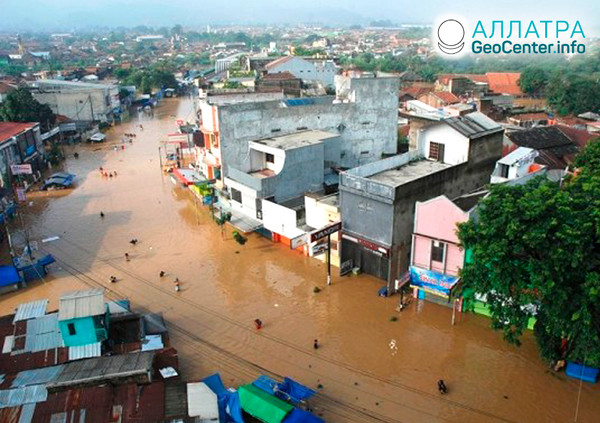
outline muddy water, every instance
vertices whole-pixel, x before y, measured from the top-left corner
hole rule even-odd
[[[334,278],[332,287],[326,287],[325,265],[257,236],[252,235],[243,247],[233,241],[229,227],[222,234],[205,207],[196,203],[188,191],[175,186],[158,168],[158,142],[175,129],[175,119],[192,119],[192,102],[187,100],[167,100],[158,108],[153,118],[143,118],[111,129],[107,143],[100,146],[79,146],[69,151],[65,169],[78,175],[74,191],[58,194],[31,194],[32,205],[25,207],[34,240],[57,235],[61,240],[39,244],[57,257],[59,262],[45,282],[1,298],[0,313],[9,313],[16,304],[35,298],[50,298],[53,308],[61,292],[105,284],[109,298],[130,297],[135,307],[163,312],[169,324],[172,344],[179,350],[182,370],[188,379],[197,379],[219,370],[228,384],[247,383],[263,371],[294,377],[313,387],[321,386],[314,406],[328,422],[373,421],[430,422],[573,422],[581,384],[550,372],[538,358],[533,339],[528,335],[520,349],[506,344],[490,327],[487,318],[463,314],[455,326],[451,326],[451,310],[429,303],[413,303],[400,315],[394,312],[397,298],[382,299],[375,295],[382,282],[366,276]],[[578,415],[579,422],[600,421],[600,389],[585,383],[581,388]],[[123,150],[114,151],[124,132],[136,132],[137,138]],[[444,378],[451,392],[442,398],[436,390],[436,380]],[[119,175],[111,179],[100,177],[99,165]],[[260,332],[255,332],[251,321],[258,317],[266,324]],[[181,282],[181,293],[174,290],[173,281],[177,276]],[[112,274],[120,279],[115,285],[107,282]],[[136,247],[127,243],[132,237],[140,240]],[[312,344],[316,337],[322,346],[315,351]],[[312,293],[315,286],[323,288],[319,294]],[[125,262],[124,253],[128,252],[132,260]],[[396,323],[389,320],[391,315],[398,315]],[[168,275],[159,279],[161,269]],[[135,126],[143,123],[143,132]]]

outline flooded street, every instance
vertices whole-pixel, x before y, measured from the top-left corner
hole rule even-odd
[[[152,118],[134,119],[109,131],[107,143],[66,148],[68,159],[63,169],[76,174],[75,189],[68,193],[31,193],[24,208],[34,241],[58,235],[60,240],[39,244],[41,249],[57,257],[47,279],[22,291],[1,297],[0,313],[10,314],[18,303],[48,297],[54,310],[61,292],[105,285],[109,299],[129,297],[134,307],[163,313],[170,330],[172,344],[179,352],[183,376],[192,381],[218,371],[231,387],[250,381],[263,372],[280,377],[289,376],[312,387],[322,387],[312,405],[329,422],[574,422],[579,397],[578,422],[597,422],[600,415],[600,388],[551,373],[539,358],[532,335],[527,333],[520,348],[504,343],[500,333],[490,330],[488,318],[470,314],[461,315],[455,327],[451,325],[451,310],[431,303],[414,302],[399,315],[394,310],[398,297],[382,298],[375,296],[382,282],[368,276],[338,277],[334,269],[332,286],[326,287],[326,265],[254,234],[243,247],[233,239],[231,226],[222,232],[206,208],[187,190],[176,186],[159,168],[158,143],[176,130],[175,119],[193,120],[193,101],[176,99],[163,101]],[[450,394],[441,397],[436,388],[436,380],[445,379]],[[120,150],[122,133],[136,133],[133,143]],[[119,176],[104,179],[98,170],[101,166]],[[264,328],[258,333],[251,323],[256,317],[264,321]],[[175,292],[173,282],[176,277],[181,281],[181,292]],[[321,348],[313,350],[313,340],[318,338]],[[108,281],[112,274],[120,280],[114,285]],[[128,243],[133,237],[140,241],[136,246]],[[323,291],[313,294],[313,287],[319,286]]]

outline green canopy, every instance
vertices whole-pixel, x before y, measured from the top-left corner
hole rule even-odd
[[[254,417],[266,423],[280,423],[294,407],[287,403],[250,384],[238,387],[240,402],[243,410]]]

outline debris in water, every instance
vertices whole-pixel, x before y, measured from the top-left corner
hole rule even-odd
[[[58,236],[54,236],[50,237],[47,238],[43,239],[42,238],[42,243],[45,243],[54,241],[60,239],[60,237]]]
[[[319,293],[321,290],[319,287],[315,286],[313,289],[313,293]]]
[[[389,319],[389,321],[394,322],[398,320],[397,316],[391,316]]]

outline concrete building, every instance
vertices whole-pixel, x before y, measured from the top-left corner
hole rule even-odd
[[[75,291],[71,293],[65,294],[60,297],[58,317],[58,326],[65,346],[70,347],[94,344],[104,341],[108,339],[109,311],[107,306],[104,301],[103,289],[94,289],[86,291]]]
[[[243,53],[238,53],[222,58],[217,59],[215,62],[215,72],[218,74],[226,71],[233,65],[239,62],[241,57],[243,56]]]
[[[518,147],[518,148],[499,160],[497,162],[490,180],[491,184],[508,182],[527,177],[527,179],[543,174],[546,170],[546,165],[535,163],[535,159],[539,154],[536,150],[525,147]]]
[[[267,73],[271,74],[284,72],[288,72],[306,82],[319,82],[326,87],[333,87],[335,84],[335,77],[338,73],[339,69],[333,60],[319,59],[307,59],[295,56],[285,56],[268,63],[265,67]]]
[[[113,85],[55,80],[37,80],[32,87],[32,95],[38,101],[49,106],[55,114],[63,115],[76,122],[88,121],[103,122],[111,121],[121,113],[119,95],[119,89],[117,85]]]
[[[331,173],[331,167],[339,162],[340,148],[338,134],[321,131],[302,131],[297,133],[249,142],[249,165],[244,171],[230,166],[228,175],[224,181],[228,191],[230,202],[230,209],[234,219],[244,215],[249,223],[255,221],[257,227],[261,225],[277,237],[276,241],[285,241],[304,234],[304,193],[322,191],[326,173]]]
[[[341,173],[340,186],[340,200],[343,226],[342,233],[341,266],[346,267],[348,263],[364,272],[386,280],[388,284],[388,292],[394,292],[394,281],[408,270],[415,202],[424,201],[442,194],[453,198],[472,191],[488,183],[496,161],[501,157],[503,128],[479,112],[475,112],[461,117],[454,117],[441,120],[421,129],[417,137],[418,148],[407,153],[364,165]]]
[[[6,189],[10,189],[12,184],[18,181],[17,177],[12,174],[10,166],[20,164],[30,164],[33,172],[31,175],[27,174],[18,176],[25,185],[30,184],[40,177],[44,164],[44,149],[40,131],[40,127],[38,123],[5,122],[0,122],[0,188]]]
[[[306,225],[315,230],[325,227],[335,222],[341,221],[341,216],[339,202],[339,193],[326,195],[320,193],[309,193],[304,198]],[[330,238],[331,256],[331,264],[339,268],[340,262],[340,236],[338,232],[332,234]],[[310,256],[322,261],[326,262],[326,254],[322,254],[324,239],[322,240],[307,244],[305,248],[305,253]]]
[[[384,154],[395,154],[397,150],[397,113],[398,103],[396,78],[353,78],[338,76],[336,80],[336,96],[266,101],[251,101],[252,96],[242,101],[232,101],[221,104],[201,103],[202,124],[201,129],[205,138],[205,145],[207,162],[214,163],[213,169],[222,166],[220,179],[229,175],[229,168],[235,168],[244,172],[251,171],[249,142],[256,140],[308,130],[319,130],[338,134],[340,141],[340,166],[349,168],[381,159]],[[212,179],[210,167],[205,175]]]

